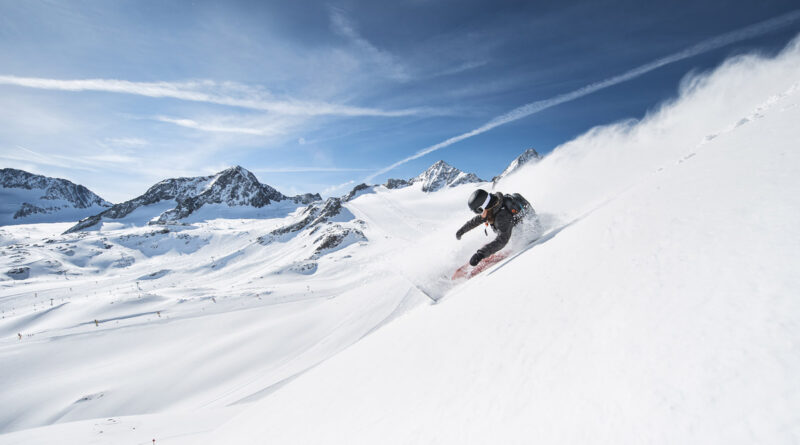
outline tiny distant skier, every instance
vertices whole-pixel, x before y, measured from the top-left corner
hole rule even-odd
[[[474,267],[483,260],[501,250],[510,240],[513,228],[525,219],[530,217],[535,218],[535,213],[529,202],[518,193],[511,194],[495,193],[491,194],[482,189],[476,189],[468,199],[468,206],[476,215],[462,226],[456,233],[456,238],[460,240],[463,234],[475,228],[484,223],[490,226],[497,234],[496,238],[479,249],[469,260],[469,264]]]

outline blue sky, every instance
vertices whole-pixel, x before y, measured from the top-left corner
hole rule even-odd
[[[688,73],[711,68],[730,56],[746,52],[777,52],[800,32],[800,9],[795,1],[660,1],[515,2],[451,0],[367,1],[28,1],[0,0],[0,165],[70,179],[115,202],[134,198],[155,182],[169,177],[206,175],[239,164],[286,194],[312,192],[338,196],[362,181],[381,183],[390,177],[411,178],[439,159],[489,180],[516,156],[530,146],[544,153],[595,126],[641,116],[675,94],[681,79]]]

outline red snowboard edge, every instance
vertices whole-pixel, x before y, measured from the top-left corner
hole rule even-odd
[[[450,280],[469,279],[480,273],[495,264],[506,258],[508,254],[504,252],[498,252],[481,261],[477,266],[473,267],[468,264],[470,263],[465,264],[455,271]]]

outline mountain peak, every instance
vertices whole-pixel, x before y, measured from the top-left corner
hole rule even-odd
[[[485,182],[472,173],[465,173],[442,160],[439,160],[432,165],[424,172],[418,176],[410,180],[410,184],[422,182],[422,190],[425,192],[433,192],[448,187],[452,187],[463,184],[468,183]]]
[[[217,175],[232,174],[251,175],[252,173],[243,167],[239,165],[235,165],[235,166],[230,167],[223,170],[217,173]]]
[[[124,218],[138,208],[165,201],[174,201],[175,207],[155,215],[149,224],[165,224],[174,222],[187,217],[206,204],[224,204],[230,207],[239,207],[246,206],[260,208],[270,204],[275,201],[292,200],[296,203],[306,204],[320,199],[319,195],[306,195],[290,198],[268,185],[260,183],[254,174],[237,164],[210,176],[166,179],[149,188],[144,194],[132,200],[116,205],[101,213],[85,219],[69,229],[67,233],[78,231],[94,226],[104,219],[117,219]]]
[[[0,170],[0,190],[4,198],[0,211],[0,224],[16,224],[21,223],[73,221],[104,208],[110,207],[111,203],[107,202],[84,186],[76,184],[66,179],[56,178],[33,174],[22,170],[7,168]]]
[[[501,179],[509,175],[517,170],[524,165],[531,162],[538,162],[542,158],[534,148],[529,148],[511,162],[507,168],[499,175],[494,177],[492,181],[494,185]]]

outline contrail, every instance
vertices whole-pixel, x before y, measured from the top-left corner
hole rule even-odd
[[[413,155],[384,168],[365,178],[365,182],[369,183],[376,177],[410,161],[474,136],[484,133],[497,127],[539,112],[557,105],[577,99],[595,92],[633,79],[663,66],[741,41],[768,33],[796,22],[800,17],[800,9],[795,11],[709,39],[676,53],[658,59],[607,79],[593,83],[573,91],[550,98],[529,103],[512,110],[491,120],[482,126],[423,149]]]

